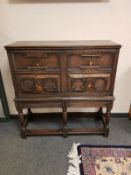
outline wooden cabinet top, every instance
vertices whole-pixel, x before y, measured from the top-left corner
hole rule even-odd
[[[72,48],[79,47],[83,48],[81,47],[85,47],[94,48],[92,47],[99,48],[120,48],[121,46],[122,45],[113,42],[109,40],[86,40],[80,41],[82,40],[75,40],[77,41],[73,40],[75,41],[17,41],[9,45],[5,46],[6,49],[11,48],[24,48],[35,47],[33,48],[38,47],[44,47],[48,48],[49,46],[49,48],[53,47],[58,48],[69,48],[67,47]]]

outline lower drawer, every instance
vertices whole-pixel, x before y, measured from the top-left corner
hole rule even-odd
[[[68,91],[74,93],[81,93],[79,92],[85,93],[83,92],[87,93],[91,93],[89,92],[93,93],[93,92],[97,93],[106,92],[110,90],[111,75],[107,73],[103,73],[99,74],[68,74],[67,77],[68,77],[67,79],[67,83]]]
[[[24,95],[32,96],[33,95],[38,95],[38,94],[43,96],[55,94],[60,92],[60,76],[56,74],[50,75],[25,75],[21,74],[23,75],[17,75],[15,78],[15,83],[16,89],[15,87],[16,93],[19,97],[20,97]]]

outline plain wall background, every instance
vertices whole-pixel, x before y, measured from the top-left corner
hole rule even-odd
[[[112,40],[120,44],[122,44],[122,48],[120,52],[119,62],[117,71],[115,87],[114,96],[115,94],[116,99],[114,103],[113,112],[128,112],[131,99],[131,0],[78,0],[57,0],[59,1],[53,0],[0,0],[0,65],[4,81],[5,88],[11,114],[16,113],[15,106],[13,100],[14,96],[14,92],[9,68],[8,59],[5,51],[3,47],[5,45],[18,40],[87,40],[106,39]]]

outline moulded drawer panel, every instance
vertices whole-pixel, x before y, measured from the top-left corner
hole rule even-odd
[[[17,71],[36,71],[53,72],[59,72],[60,70],[60,54],[52,52],[45,51],[39,50],[34,51],[34,50],[26,50],[24,51],[14,52],[12,58],[13,56],[13,62],[14,70]]]
[[[34,74],[36,75],[17,75],[15,79],[16,88],[17,90],[18,96],[29,95],[41,95],[45,96],[57,93],[61,92],[60,91],[60,79],[59,75],[54,75],[56,74],[50,75],[40,75]]]
[[[90,93],[95,93],[108,92],[110,89],[111,75],[107,73],[103,74],[105,73],[101,73],[99,74],[69,74],[67,75],[68,79],[67,83],[68,91],[74,93],[87,93],[85,92],[89,93],[92,92]]]
[[[112,71],[113,67],[114,59],[114,55],[115,57],[116,51],[114,50],[87,50],[83,51],[73,51],[69,53],[68,52],[67,59],[67,63],[68,71],[73,72],[79,72],[84,73],[88,72],[92,70],[93,71]]]

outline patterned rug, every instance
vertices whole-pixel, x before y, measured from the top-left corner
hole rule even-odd
[[[85,145],[73,144],[72,150],[70,152],[68,156],[69,158],[69,167],[67,175],[131,175],[131,146],[97,146]]]

